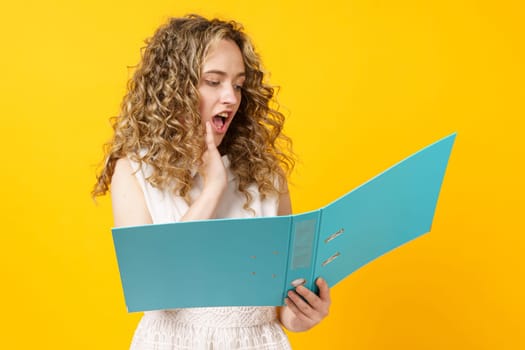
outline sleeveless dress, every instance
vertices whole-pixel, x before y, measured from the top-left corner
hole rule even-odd
[[[215,307],[213,308],[188,308],[145,312],[134,334],[131,345],[131,350],[146,350],[205,349],[210,350],[235,349],[286,350],[291,349],[289,342],[278,320],[275,307]],[[151,186],[145,179],[152,173],[148,166],[139,164],[130,160],[132,168],[143,192],[147,207],[154,223],[177,222],[189,208],[183,198],[174,195],[168,190],[161,191]],[[237,181],[230,170],[228,157],[223,155],[222,159],[228,174],[228,184],[217,211],[217,218],[254,217],[254,213],[244,209],[245,198],[237,189]],[[249,189],[252,199],[251,207],[257,216],[277,216],[278,200],[277,196],[261,199],[256,186],[252,185]],[[194,184],[189,196],[193,199],[199,195],[202,189],[202,178],[194,171]]]

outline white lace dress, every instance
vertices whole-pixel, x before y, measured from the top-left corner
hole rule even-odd
[[[251,349],[272,350],[291,349],[288,340],[277,319],[275,307],[221,307],[219,308],[190,308],[145,312],[134,334],[131,346],[131,350],[214,349]],[[173,195],[167,191],[159,191],[145,181],[151,170],[144,166],[140,170],[137,163],[131,162],[136,177],[143,191],[148,209],[154,223],[162,223],[178,221],[188,209],[186,202],[181,198]],[[245,201],[244,196],[236,190],[237,181],[229,169],[229,159],[224,155],[223,161],[228,171],[228,187],[217,210],[217,217],[223,218],[238,217],[252,217],[254,214],[242,208]],[[250,190],[253,199],[251,206],[257,216],[276,216],[278,204],[277,197],[267,197],[262,201],[255,185]],[[195,173],[195,186],[190,192],[191,198],[197,198],[202,188],[202,181],[199,175]]]

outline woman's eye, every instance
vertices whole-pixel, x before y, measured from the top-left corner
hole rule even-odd
[[[239,91],[242,90],[243,86],[239,84],[235,84],[237,85],[234,85],[234,89]]]
[[[206,80],[206,83],[211,86],[217,86],[221,83],[219,81],[211,80]]]

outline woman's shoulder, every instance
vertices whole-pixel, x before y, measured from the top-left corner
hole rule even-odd
[[[151,218],[147,209],[142,189],[134,174],[130,161],[126,158],[121,158],[116,162],[111,184],[111,191],[112,205],[114,213],[115,226],[126,226],[130,225],[151,223]]]
[[[130,160],[126,157],[122,157],[116,161],[115,166],[112,177],[112,188],[115,182],[119,183],[128,181],[133,178],[133,174],[134,170]]]

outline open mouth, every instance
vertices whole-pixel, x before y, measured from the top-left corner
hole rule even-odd
[[[212,122],[216,130],[220,132],[223,131],[225,131],[226,125],[228,118],[228,114],[225,112],[218,114],[212,118]]]

